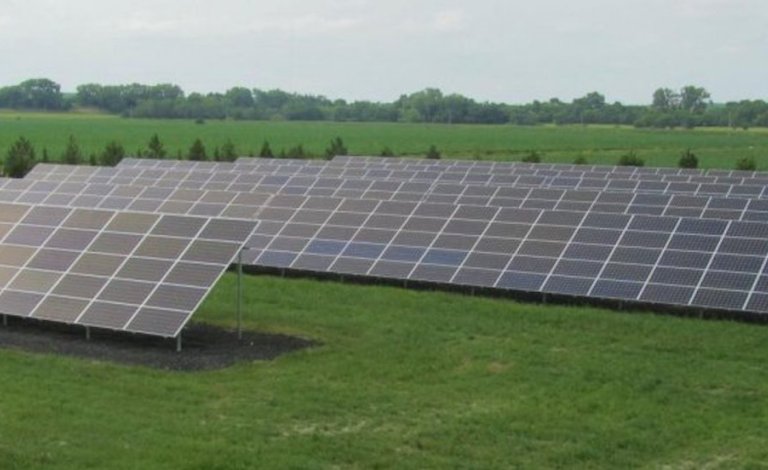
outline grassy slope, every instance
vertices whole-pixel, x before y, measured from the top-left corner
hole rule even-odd
[[[423,154],[429,145],[436,144],[446,156],[487,158],[501,160],[518,159],[532,149],[544,152],[544,161],[572,162],[577,156],[585,156],[590,163],[614,164],[620,155],[633,148],[645,160],[647,165],[676,165],[681,151],[690,147],[699,155],[702,166],[731,168],[737,158],[754,157],[762,169],[768,169],[768,133],[763,130],[749,131],[734,131],[711,129],[663,131],[604,126],[530,127],[365,123],[227,122],[212,121],[199,125],[186,121],[124,119],[114,116],[94,114],[51,114],[0,112],[0,150],[5,149],[20,135],[26,135],[38,148],[47,147],[52,157],[61,154],[68,135],[76,135],[87,154],[100,151],[107,142],[114,139],[121,141],[130,153],[145,145],[150,136],[157,132],[174,157],[179,150],[185,152],[196,137],[202,138],[211,152],[213,147],[231,139],[241,153],[257,152],[265,139],[270,141],[275,151],[302,143],[311,152],[321,154],[334,136],[341,136],[354,154],[378,154],[385,145],[402,154]]]
[[[507,301],[302,280],[255,277],[246,279],[249,327],[309,336],[324,341],[324,346],[267,363],[243,364],[227,370],[197,374],[169,373],[66,358],[0,351],[0,467],[93,468],[251,468],[255,466],[320,468],[571,467],[758,467],[767,460],[768,412],[768,330],[763,327],[645,315],[619,314],[595,309],[517,304]],[[234,277],[228,274],[205,304],[198,318],[229,325],[234,317]]]

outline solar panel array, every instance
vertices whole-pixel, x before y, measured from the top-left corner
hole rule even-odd
[[[294,195],[303,195],[391,201],[428,202],[436,203],[561,210],[586,210],[615,213],[678,216],[735,220],[768,221],[768,200],[661,194],[618,193],[574,190],[500,187],[488,188],[475,186],[447,185],[415,188],[412,184],[400,183],[385,186],[374,181],[366,183],[367,189],[355,190],[343,189],[312,191],[316,178],[307,185],[284,186],[279,189],[259,184],[254,185],[251,192],[211,189],[189,189],[182,187],[146,186],[86,182],[102,180],[101,176],[85,177],[79,174],[76,180],[85,182],[71,183],[64,177],[62,183],[25,181],[6,186],[0,197],[7,202],[35,202],[72,207],[89,207],[111,209],[124,209],[177,214],[253,218],[261,207],[273,197],[290,197]]]
[[[104,232],[114,237],[141,236],[129,253],[107,253],[101,244],[76,245],[69,249],[50,244],[38,234],[71,231],[66,218],[55,226],[27,222],[24,215],[0,225],[1,246],[24,247],[24,239],[39,251],[61,250],[91,256],[122,257],[121,263],[160,264],[166,269],[137,269],[146,278],[136,279],[119,267],[107,274],[73,272],[76,261],[54,270],[5,261],[0,251],[0,268],[11,274],[0,275],[0,312],[62,321],[167,336],[176,336],[206,293],[246,240],[246,262],[252,266],[514,292],[526,292],[768,314],[768,176],[761,173],[719,171],[442,161],[425,161],[346,157],[328,161],[242,159],[235,163],[193,162],[127,159],[114,169],[40,164],[23,180],[0,180],[0,205],[31,210],[108,213],[115,217],[147,217],[192,229],[179,235],[157,234],[151,226],[138,233],[78,227],[74,230],[95,232],[92,242]],[[179,296],[158,295],[154,290],[125,301],[102,292],[117,281],[148,285]],[[183,238],[194,255],[158,245],[154,252],[137,251],[145,238]],[[59,284],[73,275],[97,278],[101,291],[61,292]],[[33,271],[55,280],[33,292],[16,282],[17,271]],[[76,305],[53,315],[49,307],[70,296]],[[2,303],[7,290],[12,301],[22,295],[30,304]],[[195,295],[180,295],[190,288]]]
[[[259,175],[242,175],[230,172],[199,173],[192,169],[175,171],[170,177],[164,171],[155,175],[128,176],[122,169],[105,174],[104,170],[87,168],[73,172],[73,167],[50,166],[30,177],[39,181],[21,181],[6,185],[5,200],[23,202],[35,201],[57,204],[94,204],[98,207],[145,210],[162,206],[173,213],[240,216],[251,214],[246,205],[256,206],[267,200],[269,195],[297,195],[421,202],[562,210],[591,210],[601,212],[712,218],[735,220],[768,221],[768,200],[743,197],[693,196],[682,194],[656,194],[629,192],[604,192],[592,190],[577,190],[443,183],[435,184],[394,181],[309,177],[275,177]],[[117,184],[130,182],[132,186]]]
[[[176,337],[210,289],[227,268],[256,224],[250,221],[148,214],[137,212],[66,208],[34,204],[18,204],[0,203],[0,314],[168,337]]]
[[[766,257],[768,250],[768,225],[761,223],[601,213],[359,200],[334,201],[297,198],[293,207],[263,209],[256,235],[249,240],[249,261],[254,265],[489,288],[737,310],[768,312]]]

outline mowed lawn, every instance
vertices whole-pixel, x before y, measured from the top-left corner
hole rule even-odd
[[[720,129],[672,130],[646,130],[627,127],[601,126],[554,126],[526,127],[506,125],[448,125],[377,123],[206,121],[203,125],[189,120],[162,120],[128,119],[107,115],[88,113],[47,114],[0,111],[0,151],[4,152],[20,135],[28,137],[41,153],[45,147],[53,160],[61,154],[69,135],[76,136],[86,155],[100,152],[108,141],[117,140],[132,154],[144,147],[152,134],[158,133],[173,158],[179,153],[185,154],[195,138],[201,137],[211,155],[213,148],[231,140],[242,155],[257,154],[266,139],[275,152],[302,144],[307,151],[317,155],[323,154],[331,139],[341,136],[352,154],[379,155],[384,147],[389,147],[400,155],[423,155],[433,143],[448,158],[472,158],[502,160],[519,160],[533,150],[542,153],[544,162],[572,162],[578,157],[583,157],[591,164],[615,164],[621,155],[633,150],[650,166],[676,166],[681,152],[690,147],[698,156],[702,167],[732,168],[738,159],[748,157],[756,159],[759,169],[768,169],[768,131],[761,129],[747,131]]]
[[[240,364],[229,369],[200,373],[176,373],[70,358],[0,350],[0,468],[197,468],[581,468],[764,468],[768,459],[768,328],[761,326],[574,307],[519,304],[511,301],[379,287],[258,276],[246,278],[248,328],[299,335],[321,341],[324,345],[267,362]],[[235,276],[227,275],[208,299],[196,319],[231,326],[234,320]]]

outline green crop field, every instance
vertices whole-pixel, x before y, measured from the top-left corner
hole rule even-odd
[[[99,152],[109,140],[116,140],[122,143],[130,154],[144,147],[153,133],[157,133],[173,157],[179,152],[185,153],[195,138],[201,138],[211,154],[214,147],[231,140],[242,155],[256,152],[267,139],[275,152],[300,144],[313,154],[322,154],[332,138],[340,135],[353,154],[378,155],[386,145],[401,155],[423,155],[428,147],[434,143],[448,158],[476,158],[500,160],[518,160],[533,150],[543,153],[543,162],[572,162],[579,156],[594,164],[615,164],[620,156],[633,149],[650,166],[675,166],[682,151],[690,147],[699,157],[702,167],[732,168],[736,160],[746,157],[754,158],[761,169],[768,169],[768,132],[761,130],[748,131],[720,129],[674,130],[645,130],[626,127],[596,126],[530,127],[508,126],[373,123],[208,121],[203,124],[186,121],[129,119],[107,115],[87,113],[45,114],[0,111],[0,149],[7,149],[14,140],[23,135],[30,139],[40,153],[45,146],[53,160],[62,152],[68,136],[73,135],[78,139],[86,155]]]
[[[598,468],[764,468],[768,457],[768,368],[768,328],[750,325],[561,306],[544,306],[450,294],[258,276],[247,278],[247,326],[254,329],[295,334],[319,340],[323,345],[268,362],[243,363],[224,370],[195,373],[166,372],[73,358],[0,350],[0,468],[195,468]],[[233,325],[235,276],[227,275],[204,305],[197,319],[229,326]]]

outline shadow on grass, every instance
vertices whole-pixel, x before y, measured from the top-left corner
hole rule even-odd
[[[92,332],[90,340],[86,340],[83,328],[42,322],[10,319],[9,326],[0,327],[0,348],[13,349],[29,352],[70,356],[129,365],[137,365],[166,370],[181,371],[196,371],[222,369],[237,363],[260,360],[271,360],[281,355],[318,345],[316,341],[284,335],[244,331],[242,340],[238,340],[236,332],[203,323],[190,324],[183,332],[183,350],[176,353],[176,340],[98,330]]]

